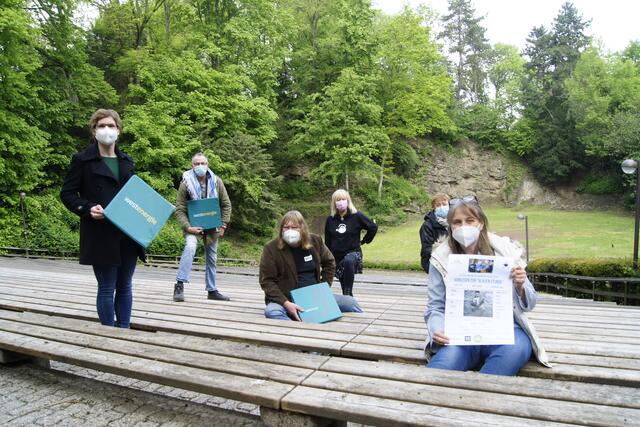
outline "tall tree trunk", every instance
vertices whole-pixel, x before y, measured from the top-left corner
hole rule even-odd
[[[170,42],[170,29],[171,13],[169,0],[165,0],[164,3],[164,17],[165,37],[165,41],[167,45],[168,46]]]
[[[349,191],[349,173],[347,169],[345,172],[345,188],[348,193]]]
[[[388,151],[390,150],[385,150],[385,151],[382,158],[380,168],[380,172],[378,186],[378,198],[380,199],[382,196],[383,183],[384,177],[384,173]]]

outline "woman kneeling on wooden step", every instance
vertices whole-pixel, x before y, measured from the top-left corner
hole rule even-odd
[[[318,235],[310,233],[307,225],[301,213],[297,211],[288,211],[279,223],[277,237],[265,245],[260,262],[259,275],[259,282],[265,294],[265,317],[276,319],[301,321],[298,312],[303,308],[291,301],[291,290],[323,282],[332,283],[335,271],[335,262],[334,257]],[[355,299],[350,296],[333,294],[341,312],[363,312]]]

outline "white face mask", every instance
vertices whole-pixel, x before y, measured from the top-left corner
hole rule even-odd
[[[474,244],[478,239],[480,234],[480,230],[478,227],[466,225],[464,225],[452,231],[452,235],[455,240],[464,247],[466,248]]]
[[[282,236],[283,239],[288,245],[293,246],[297,246],[299,243],[301,238],[300,231],[291,229],[288,229],[283,231]]]
[[[106,127],[96,129],[95,137],[98,142],[106,146],[110,146],[117,140],[119,133],[116,128]]]

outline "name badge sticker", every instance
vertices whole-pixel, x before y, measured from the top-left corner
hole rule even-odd
[[[307,255],[309,256],[305,256],[304,259],[305,262],[309,262],[312,261],[312,255]]]

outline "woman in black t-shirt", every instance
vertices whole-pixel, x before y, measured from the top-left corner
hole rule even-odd
[[[343,295],[353,296],[354,275],[362,273],[362,257],[361,244],[368,244],[373,240],[378,228],[376,224],[361,212],[357,211],[347,191],[340,188],[333,193],[330,207],[332,215],[327,218],[325,225],[325,243],[335,257],[336,265],[336,277],[341,283]],[[361,233],[365,229],[366,233],[361,240]]]
[[[332,255],[319,236],[311,233],[301,213],[297,211],[288,211],[279,223],[277,237],[265,245],[260,261],[259,282],[265,294],[265,317],[274,319],[287,320],[300,320],[298,313],[302,308],[291,301],[291,290],[315,284],[321,282],[326,282],[331,285],[335,270],[335,262]],[[362,312],[361,308],[353,297],[333,294],[341,312]]]

